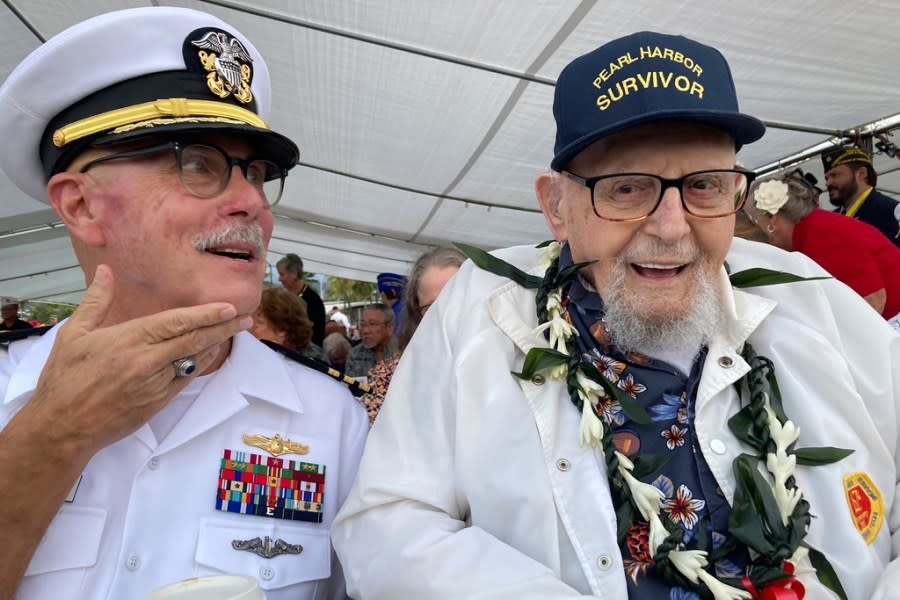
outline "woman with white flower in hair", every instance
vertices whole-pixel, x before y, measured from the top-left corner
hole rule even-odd
[[[792,174],[761,181],[756,184],[744,209],[749,219],[767,235],[769,242],[785,250],[801,252],[814,260],[838,279],[854,290],[897,328],[900,317],[900,250],[871,225],[818,208],[815,190],[802,176]]]

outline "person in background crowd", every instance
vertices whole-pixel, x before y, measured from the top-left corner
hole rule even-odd
[[[392,309],[393,313],[393,335],[398,335],[403,325],[404,317],[404,295],[407,284],[407,278],[402,275],[391,273],[380,273],[377,277],[377,287],[383,303]]]
[[[393,322],[394,312],[385,304],[377,303],[364,307],[362,312],[361,329],[361,342],[350,349],[346,364],[346,374],[355,378],[365,379],[369,371],[378,361],[392,356],[398,352],[397,341],[393,334]]]
[[[609,42],[565,66],[555,86],[556,143],[549,171],[536,176],[536,196],[555,242],[471,254],[420,324],[394,374],[378,420],[370,432],[357,480],[332,529],[333,542],[346,572],[349,595],[362,600],[406,598],[594,598],[655,600],[773,598],[835,598],[840,585],[848,598],[888,600],[900,589],[900,476],[900,337],[855,294],[802,254],[732,237],[735,223],[755,174],[736,166],[736,151],[764,135],[764,123],[739,111],[732,74],[720,51],[684,37],[641,31]]]
[[[752,202],[747,202],[744,209],[751,221],[768,236],[769,242],[785,250],[802,252],[860,295],[884,318],[900,324],[900,251],[873,226],[818,207],[815,192],[804,178],[790,175],[758,182],[751,193]]]
[[[874,169],[871,158],[864,150],[853,146],[835,148],[822,154],[823,168],[825,172],[825,180],[831,204],[835,206],[837,212],[870,224],[877,228],[897,246],[900,246],[900,203],[875,189],[877,182],[877,174]]]
[[[421,255],[413,265],[405,293],[405,322],[398,339],[399,353],[377,362],[369,371],[367,380],[371,390],[359,398],[366,408],[369,416],[370,424],[374,423],[382,404],[393,374],[399,362],[401,355],[428,309],[436,300],[440,292],[449,280],[457,271],[466,258],[464,254],[456,248],[438,247]]]
[[[350,332],[350,322],[347,316],[342,312],[338,306],[334,306],[331,310],[330,317],[329,316],[330,321],[335,322],[342,326],[345,330],[343,332],[345,336],[349,336]]]
[[[154,6],[106,13],[77,24],[49,39],[20,63],[0,86],[0,138],[16,142],[0,146],[0,168],[25,194],[51,205],[68,232],[87,285],[83,300],[64,325],[0,348],[0,522],[8,542],[0,550],[0,597],[18,599],[116,600],[138,598],[180,580],[223,573],[255,577],[268,600],[343,598],[343,574],[330,546],[328,529],[353,480],[368,429],[365,412],[344,384],[272,351],[247,332],[260,299],[274,220],[271,207],[280,200],[285,176],[300,158],[296,144],[267,125],[271,92],[267,63],[249,40],[220,18],[191,9]],[[301,486],[309,495],[288,497],[281,491]]]
[[[270,340],[296,351],[304,356],[326,362],[328,361],[321,347],[311,341],[312,331],[312,323],[307,316],[304,304],[300,297],[283,288],[271,286],[263,290],[260,304],[254,315],[254,324],[250,331],[256,338]]]
[[[345,373],[347,358],[351,349],[351,345],[348,339],[341,332],[334,332],[327,335],[323,343],[323,350],[329,365],[341,373]]]
[[[338,333],[347,338],[344,327],[335,321],[330,320],[326,323],[325,330],[325,335],[326,339],[331,333]],[[324,339],[323,341],[323,348],[324,346]]]
[[[318,293],[306,283],[304,278],[303,261],[299,256],[293,253],[288,253],[276,263],[276,268],[279,274],[279,281],[286,289],[302,298],[306,304],[306,312],[313,325],[313,332],[312,341],[320,347],[323,341],[326,320],[324,304]]]
[[[0,322],[0,330],[17,330],[30,329],[32,326],[27,322],[18,317],[19,309],[19,305],[16,303],[5,303],[0,310],[0,316],[2,316],[2,322]]]

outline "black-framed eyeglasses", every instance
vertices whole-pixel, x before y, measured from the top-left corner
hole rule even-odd
[[[180,182],[186,191],[200,198],[211,198],[223,192],[228,185],[234,165],[240,167],[245,179],[259,191],[270,207],[277,204],[282,195],[287,170],[268,160],[256,158],[241,159],[230,156],[221,148],[208,144],[191,143],[185,144],[174,140],[149,147],[115,153],[100,157],[89,162],[81,168],[79,172],[84,173],[95,166],[109,161],[143,157],[165,152],[172,152],[175,157]]]
[[[709,219],[729,216],[740,210],[747,198],[749,188],[756,174],[742,169],[720,169],[693,172],[676,179],[669,179],[647,173],[624,173],[585,178],[567,171],[561,171],[562,175],[575,182],[590,189],[594,214],[603,219],[616,222],[635,222],[648,218],[658,207],[666,190],[672,187],[679,189],[684,211],[696,217]]]

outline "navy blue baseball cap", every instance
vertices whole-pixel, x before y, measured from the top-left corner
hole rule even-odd
[[[683,120],[700,122],[723,129],[733,136],[737,148],[762,138],[766,127],[759,119],[739,112],[735,88],[730,69],[724,57],[718,50],[685,37],[645,31],[614,40],[576,59],[564,68],[557,81],[553,109],[557,130],[552,169],[561,170],[573,158],[592,143],[610,134],[644,123],[663,120]]]

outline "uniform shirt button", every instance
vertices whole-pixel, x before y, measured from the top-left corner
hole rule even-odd
[[[722,440],[718,439],[713,439],[710,443],[710,449],[715,453],[720,455],[726,453],[726,445]]]
[[[544,384],[545,382],[545,377],[540,374],[536,374],[531,378],[531,382],[535,385],[539,386]]]
[[[733,366],[734,362],[732,358],[728,356],[723,356],[718,359],[718,364],[723,368],[730,368]]]
[[[612,559],[609,555],[603,554],[598,557],[597,562],[598,568],[605,571],[611,567],[613,563]]]
[[[561,458],[556,461],[556,465],[559,471],[567,471],[571,468],[571,464],[569,460],[564,458]]]
[[[275,575],[275,569],[269,566],[264,566],[259,569],[259,575],[261,579],[267,581],[271,580]]]
[[[132,571],[136,571],[140,566],[140,557],[136,554],[132,553],[127,557],[125,565],[128,570]]]
[[[158,457],[152,457],[148,463],[148,468],[152,470],[156,470],[158,469],[160,465],[160,461]]]

